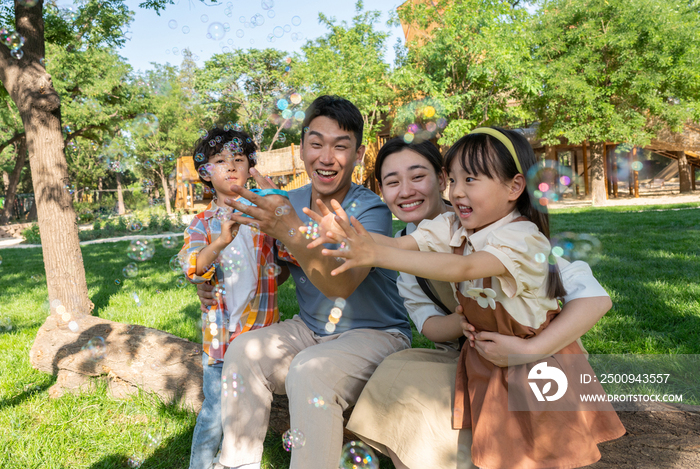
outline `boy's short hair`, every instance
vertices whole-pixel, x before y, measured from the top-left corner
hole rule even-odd
[[[213,190],[212,182],[202,179],[200,168],[209,162],[209,158],[221,152],[226,148],[229,148],[233,154],[243,154],[248,158],[249,168],[253,167],[257,164],[256,146],[255,142],[247,133],[242,131],[215,126],[195,143],[194,158],[194,162],[195,170],[198,172],[200,181]]]
[[[301,142],[303,143],[306,131],[311,121],[315,118],[321,116],[326,116],[336,121],[341,129],[354,133],[356,140],[356,150],[362,143],[364,121],[359,110],[353,103],[346,99],[333,95],[322,95],[315,99],[305,112],[305,118],[302,124]]]

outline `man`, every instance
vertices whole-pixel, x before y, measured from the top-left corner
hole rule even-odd
[[[306,444],[292,451],[291,469],[337,469],[341,451],[343,428],[342,412],[355,403],[371,374],[386,356],[409,347],[411,334],[406,312],[396,287],[396,273],[381,269],[357,268],[334,277],[329,276],[339,261],[322,255],[321,248],[307,249],[309,240],[298,228],[311,220],[301,211],[305,207],[317,211],[316,200],[320,199],[328,206],[333,198],[347,208],[368,230],[391,236],[391,213],[377,195],[351,181],[355,165],[361,163],[365,150],[362,144],[363,119],[357,107],[345,99],[331,96],[320,96],[307,109],[300,151],[311,184],[289,193],[289,200],[280,195],[258,196],[240,187],[231,189],[256,205],[250,206],[231,200],[223,202],[244,213],[235,215],[235,221],[245,224],[258,223],[260,230],[284,243],[279,256],[280,262],[287,262],[295,281],[300,313],[293,318],[260,330],[250,331],[232,342],[224,360],[223,376],[246,389],[240,392],[223,392],[222,403],[224,434],[220,464],[235,468],[259,468],[262,455],[273,393],[287,395],[289,399],[291,427],[304,433]],[[255,172],[254,176],[262,190],[274,186]],[[315,398],[324,400],[328,409],[316,408],[309,402]]]

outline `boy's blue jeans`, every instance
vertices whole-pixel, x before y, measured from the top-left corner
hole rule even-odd
[[[217,454],[223,435],[221,411],[221,381],[223,362],[208,366],[209,356],[204,352],[202,356],[203,372],[203,390],[205,398],[197,418],[192,440],[191,455],[189,469],[210,469]]]

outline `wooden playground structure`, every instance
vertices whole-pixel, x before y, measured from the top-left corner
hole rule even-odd
[[[289,191],[304,186],[310,182],[303,163],[299,157],[299,149],[293,142],[290,146],[265,152],[258,152],[256,168],[262,175],[270,177],[281,189]],[[184,156],[177,159],[176,176],[176,192],[175,209],[184,210],[190,212],[198,212],[204,210],[213,198],[213,192],[205,185],[201,181],[194,165],[193,156]],[[362,181],[363,173],[363,167],[358,167],[353,175],[353,182]]]

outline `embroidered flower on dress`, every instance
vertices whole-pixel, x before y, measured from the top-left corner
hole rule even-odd
[[[481,308],[485,308],[488,306],[492,309],[496,309],[496,304],[494,298],[496,297],[496,293],[493,289],[487,288],[470,288],[466,293],[471,297],[476,300],[478,304]]]

